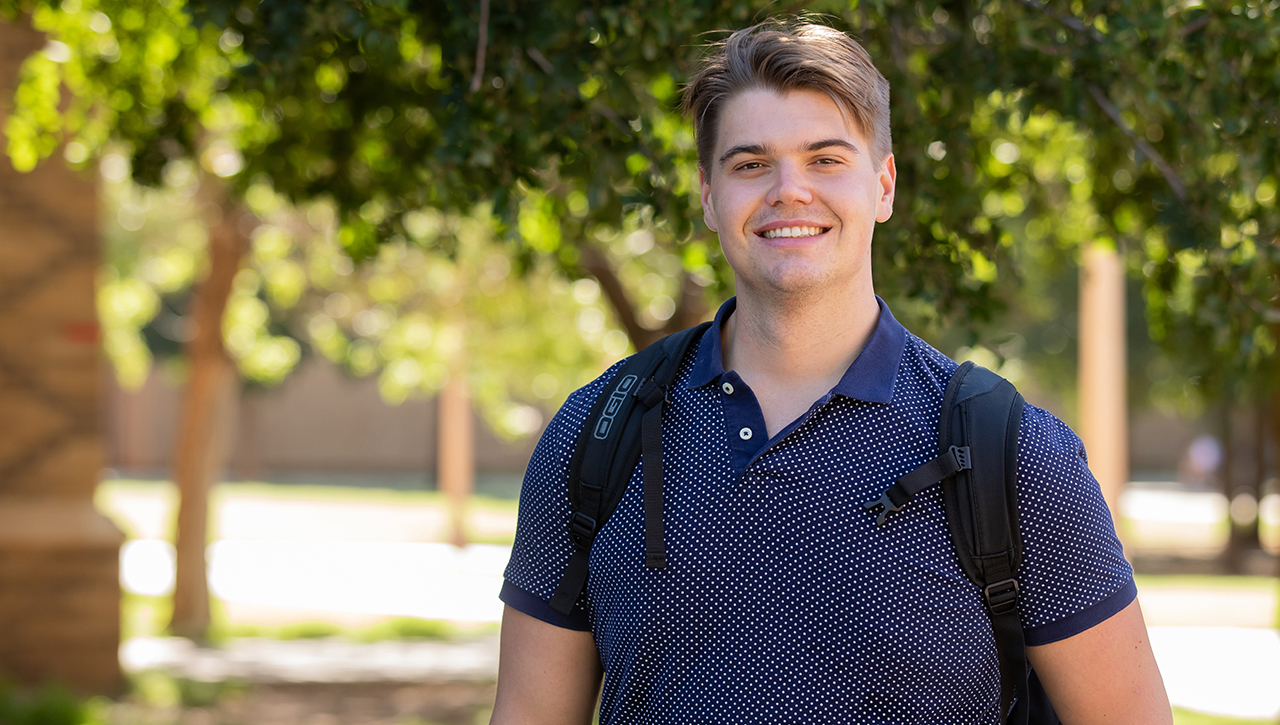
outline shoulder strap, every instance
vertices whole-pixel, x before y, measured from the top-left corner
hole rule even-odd
[[[1016,498],[1017,447],[1024,400],[1012,384],[988,370],[966,361],[954,372],[945,391],[940,416],[938,457],[898,479],[880,498],[863,504],[865,509],[878,515],[878,524],[883,526],[888,515],[903,508],[914,494],[950,477],[951,481],[942,487],[944,510],[957,558],[967,578],[981,589],[993,629],[1001,675],[1001,707],[1007,723],[1027,724],[1029,711],[1028,667],[1019,613],[1017,571],[1021,562],[1022,548]]]
[[[662,527],[662,482],[661,421],[667,393],[689,348],[712,323],[707,322],[661,339],[628,359],[596,401],[577,440],[569,469],[568,488],[571,510],[569,528],[575,549],[549,605],[557,612],[570,614],[586,582],[590,549],[597,534],[616,508],[644,449],[645,454],[644,491],[646,534],[646,566],[659,569],[666,564]]]
[[[1020,566],[1022,551],[1016,494],[1017,446],[1024,400],[1012,384],[986,369],[966,361],[954,374],[948,389],[956,389],[951,408],[944,407],[940,422],[940,446],[967,446],[970,450],[971,468],[958,472],[951,484],[942,488],[944,509],[957,557],[966,576],[981,589],[991,622],[1001,673],[1001,707],[1008,723],[1027,724],[1031,706],[1025,645],[1020,617],[1017,572]]]

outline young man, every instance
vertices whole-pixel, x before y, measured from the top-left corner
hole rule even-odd
[[[982,594],[961,573],[947,528],[939,485],[919,493],[881,528],[862,507],[897,478],[935,456],[942,394],[957,365],[899,326],[872,288],[870,248],[874,226],[891,216],[896,177],[888,126],[888,85],[859,44],[823,26],[769,23],[735,33],[705,64],[686,89],[685,106],[696,124],[704,214],[736,276],[738,296],[724,305],[669,390],[664,426],[666,568],[646,569],[640,470],[594,543],[585,590],[569,617],[547,606],[572,553],[566,476],[574,443],[592,404],[618,367],[570,397],[532,456],[522,493],[519,530],[501,598],[506,602],[494,723],[589,723],[603,674],[600,723],[997,723],[1001,721],[999,670]],[[1025,559],[1018,576],[1028,655],[1064,723],[1170,723],[1172,717],[1135,597],[1133,580],[1078,439],[1055,417],[1028,404],[1022,417],[1017,480]]]

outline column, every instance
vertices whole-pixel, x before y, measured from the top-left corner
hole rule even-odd
[[[94,508],[93,497],[102,465],[102,438],[100,430],[100,361],[95,296],[98,249],[98,193],[91,176],[70,171],[60,158],[49,159],[29,174],[16,173],[5,154],[0,153],[0,678],[32,683],[54,680],[88,691],[113,691],[123,685],[118,659],[120,593],[118,579],[120,531]],[[25,26],[0,22],[0,130],[11,103],[21,61],[44,45],[44,37]]]

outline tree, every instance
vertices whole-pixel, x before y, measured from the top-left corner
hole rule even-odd
[[[122,0],[6,1],[0,8],[29,8],[57,42],[32,60],[8,129],[14,163],[29,165],[66,137],[73,162],[86,163],[110,138],[130,149],[135,179],[152,182],[174,160],[195,159],[226,180],[230,200],[262,181],[296,204],[323,197],[335,206],[343,248],[357,260],[376,256],[379,243],[412,237],[409,218],[426,208],[467,215],[480,203],[490,204],[520,272],[540,257],[554,261],[571,277],[594,276],[636,347],[704,315],[706,295],[723,296],[731,284],[714,245],[698,226],[692,133],[674,111],[678,85],[715,29],[740,27],[776,9],[766,2],[525,2],[502,5],[360,0],[212,0],[137,8]],[[1255,0],[1229,5],[1156,7],[1132,0],[1078,0],[1064,7],[1023,0],[897,3],[806,3],[861,39],[891,82],[899,187],[897,214],[876,238],[877,286],[905,320],[921,330],[940,329],[965,316],[979,324],[999,311],[1015,287],[1020,241],[1039,235],[1071,247],[1078,240],[1117,246],[1145,283],[1151,333],[1195,371],[1208,395],[1243,386],[1263,395],[1274,392],[1279,220],[1274,213],[1279,84],[1274,6]],[[603,247],[628,217],[649,220],[655,246],[682,261],[665,283],[666,321],[646,328],[617,269],[630,261]],[[1083,152],[1060,165],[1030,150],[1039,127],[1060,124],[1083,136]],[[1065,226],[1057,216],[1063,191],[1094,212]],[[58,108],[59,82],[75,96],[66,111]]]

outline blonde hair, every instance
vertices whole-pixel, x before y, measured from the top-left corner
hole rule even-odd
[[[706,56],[684,90],[682,109],[694,121],[699,163],[704,172],[709,173],[716,143],[720,114],[725,103],[739,93],[756,89],[770,90],[781,94],[796,90],[812,90],[824,93],[845,113],[849,115],[870,144],[874,161],[881,161],[892,151],[889,123],[889,83],[876,68],[866,50],[846,34],[833,28],[797,18],[793,19],[772,19],[735,32],[726,40],[713,46],[715,50]]]

